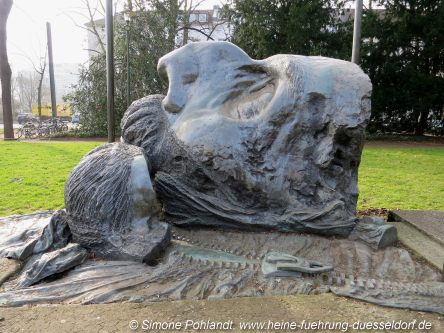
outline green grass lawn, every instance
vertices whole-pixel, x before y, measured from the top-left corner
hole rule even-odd
[[[64,184],[70,172],[73,168],[85,154],[100,143],[96,142],[75,142],[47,143],[11,142],[0,141],[0,216],[25,213],[42,210],[52,210],[64,207],[63,193]]]
[[[374,208],[444,210],[444,147],[420,148],[390,148],[368,147],[364,149],[359,174],[359,181],[360,195],[358,203],[358,209]]]
[[[444,148],[384,148],[368,147],[364,151],[360,169],[359,187],[361,192],[358,209],[375,208],[386,208],[444,210]],[[9,142],[0,141],[0,216],[25,213],[42,210],[51,210],[63,207],[63,192],[64,184],[71,170],[86,153],[101,143],[97,142],[71,142],[49,143]]]

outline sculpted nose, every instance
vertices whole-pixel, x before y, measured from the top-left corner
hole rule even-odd
[[[167,112],[176,113],[180,112],[183,108],[185,105],[186,100],[186,96],[184,92],[179,89],[172,89],[170,85],[170,88],[167,95],[162,102],[164,108]]]
[[[177,113],[181,111],[184,107],[186,98],[185,95],[180,87],[178,87],[178,79],[176,74],[175,76],[175,71],[168,71],[168,67],[166,62],[163,58],[159,61],[158,68],[158,72],[161,78],[164,82],[168,83],[169,87],[167,95],[162,102],[165,111],[173,113]]]

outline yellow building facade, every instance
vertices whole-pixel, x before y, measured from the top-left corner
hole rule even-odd
[[[57,104],[57,111],[56,116],[62,118],[68,118],[72,116],[72,109],[70,105],[66,103],[64,104]],[[42,104],[41,115],[46,118],[47,117],[52,117],[52,108],[50,104]],[[32,114],[37,116],[39,115],[38,110],[38,106],[34,105],[32,109]]]

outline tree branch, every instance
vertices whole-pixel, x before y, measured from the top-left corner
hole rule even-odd
[[[207,38],[213,40],[214,42],[214,40],[211,36],[199,29],[192,27],[184,27],[186,26],[182,27],[176,30],[176,34],[178,32],[186,29],[196,31],[202,34],[207,37]]]

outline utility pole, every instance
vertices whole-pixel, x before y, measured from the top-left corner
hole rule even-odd
[[[130,28],[129,24],[131,23],[128,23],[127,32],[127,60],[126,58],[127,62],[127,107],[129,107],[131,103],[131,76],[130,57]]]
[[[130,44],[131,20],[133,13],[133,11],[132,0],[128,0],[127,5],[128,6],[127,10],[124,14],[124,16],[126,23],[126,39],[127,45],[126,43],[127,50],[126,48],[127,74],[127,79],[126,77],[127,83],[127,97],[126,95],[127,101],[127,109],[131,104],[131,71],[130,50]]]
[[[127,91],[126,100],[127,108],[130,106],[131,102],[131,86],[130,82],[131,78],[130,57],[130,33],[131,25],[130,27],[131,21],[130,23],[131,17],[131,12],[128,11],[128,12],[124,14],[126,23],[126,64],[127,72],[126,81],[127,85],[126,89]]]
[[[353,41],[352,52],[352,56],[351,61],[356,64],[359,64],[360,60],[360,53],[361,31],[362,10],[363,6],[363,0],[356,0],[355,10],[354,23]]]
[[[113,38],[113,15],[112,0],[106,0],[105,31],[106,29],[106,62],[107,70],[106,74],[107,78],[107,111],[108,133],[108,142],[114,142],[115,140],[114,99],[114,61]]]
[[[47,34],[48,57],[49,68],[50,88],[51,98],[52,118],[55,119],[57,115],[57,108],[56,99],[55,88],[54,69],[53,58],[52,45],[51,26],[49,22],[46,22]]]

